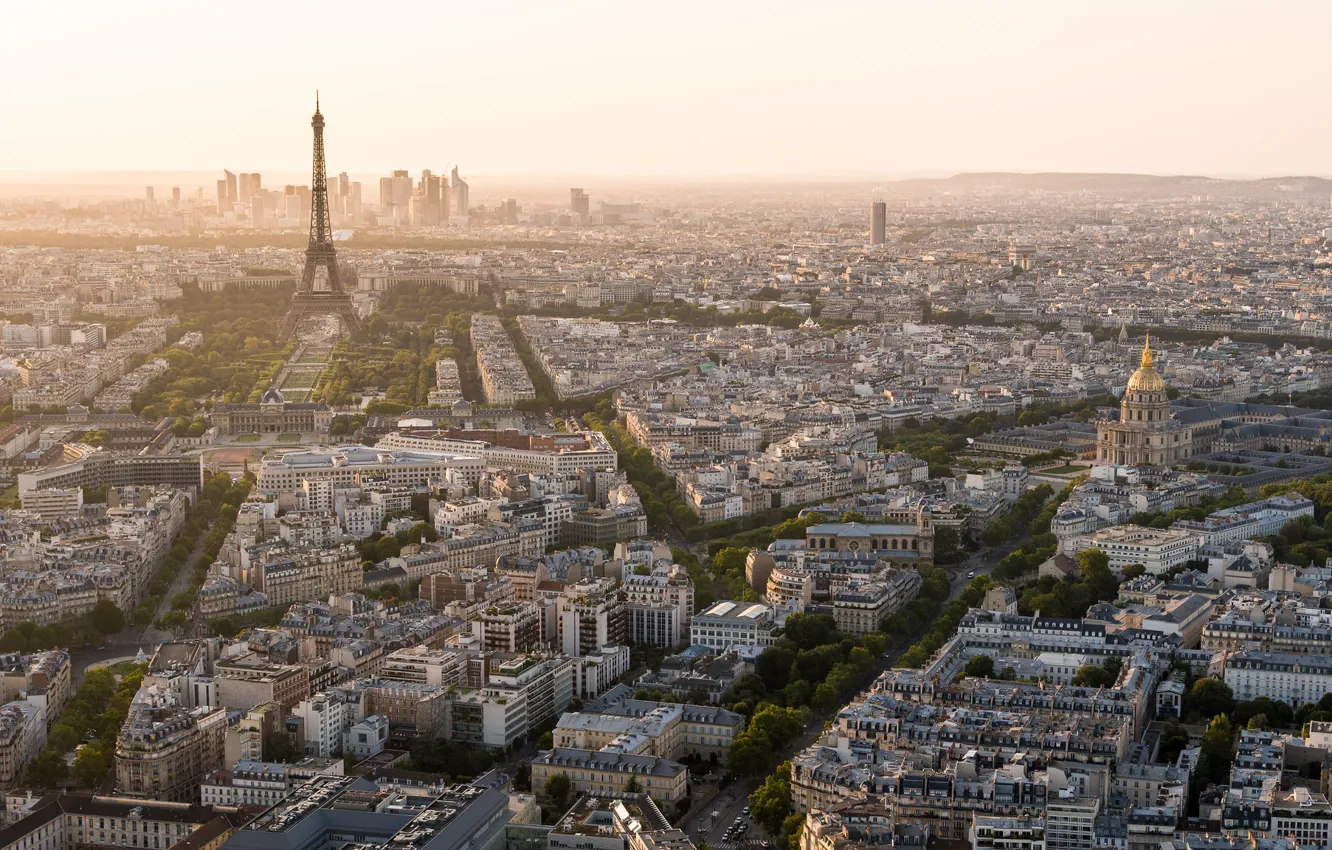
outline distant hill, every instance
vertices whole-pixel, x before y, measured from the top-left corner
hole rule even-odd
[[[1034,173],[981,172],[957,174],[947,178],[902,180],[888,185],[907,191],[944,192],[975,194],[1038,191],[1057,193],[1086,193],[1141,197],[1185,197],[1195,195],[1207,195],[1213,197],[1246,197],[1255,199],[1300,196],[1320,197],[1325,202],[1332,196],[1332,180],[1311,176],[1276,177],[1247,180],[1188,175],[1169,176],[1142,174],[1039,172]]]

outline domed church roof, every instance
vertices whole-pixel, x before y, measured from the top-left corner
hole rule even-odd
[[[1129,379],[1126,391],[1131,392],[1163,392],[1166,388],[1165,381],[1154,366],[1154,358],[1150,346],[1150,336],[1148,333],[1142,354],[1140,366]]]

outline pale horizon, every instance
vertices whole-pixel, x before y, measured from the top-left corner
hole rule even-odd
[[[1330,174],[1325,140],[1332,134],[1332,114],[1316,105],[1325,69],[1320,35],[1332,25],[1332,5],[1296,1],[1273,9],[1238,3],[1119,4],[1111,9],[1055,3],[832,3],[812,14],[800,3],[675,4],[666,9],[598,3],[488,5],[237,3],[220,8],[147,1],[133,17],[112,6],[78,2],[60,7],[29,5],[10,9],[0,44],[16,84],[0,89],[0,179],[10,182],[52,174],[252,171],[309,175],[310,117],[320,88],[330,171],[381,176],[396,168],[512,178],[601,177],[620,180],[773,178],[883,180],[977,172],[1065,172],[1250,177]]]

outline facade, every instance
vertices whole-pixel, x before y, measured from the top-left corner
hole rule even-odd
[[[909,561],[920,560],[931,561],[933,556],[933,531],[918,525],[853,523],[825,523],[813,525],[806,529],[806,547],[810,550],[857,554],[877,554],[882,557]]]
[[[543,787],[551,775],[563,774],[568,777],[574,790],[586,794],[614,794],[624,792],[630,781],[636,779],[643,792],[659,805],[675,805],[686,795],[688,788],[688,770],[684,765],[658,757],[558,747],[538,754],[531,762],[533,788]]]
[[[518,472],[558,476],[570,475],[582,470],[617,469],[618,456],[604,435],[597,431],[543,435],[523,434],[517,431],[482,430],[476,431],[452,429],[448,430],[407,430],[390,432],[376,444],[385,449],[437,452],[479,457],[489,466]]]
[[[342,595],[362,588],[364,577],[357,548],[349,543],[338,546],[329,545],[315,549],[280,550],[261,556],[261,560],[251,566],[249,573],[250,582],[254,589],[263,593],[267,604],[273,606],[327,598],[331,595]]]
[[[555,746],[583,749],[623,748],[623,742],[631,738],[641,740],[635,751],[678,761],[694,757],[725,765],[732,742],[745,728],[745,716],[714,706],[626,699],[600,707],[600,713],[567,713],[562,715],[554,733]]]
[[[815,580],[813,573],[794,567],[771,568],[767,578],[764,597],[767,602],[775,606],[795,606],[796,610],[802,610],[811,603]]]
[[[216,686],[217,704],[225,708],[247,711],[256,706],[272,703],[281,706],[283,711],[289,711],[309,696],[309,674],[304,666],[261,663],[231,664],[224,665],[219,661],[213,680]]]
[[[138,848],[142,850],[171,850],[175,848],[194,850],[218,850],[248,817],[233,810],[217,810],[209,806],[97,796],[84,793],[63,793],[46,796],[20,819],[0,829],[0,850],[61,850],[65,848]]]
[[[630,647],[622,645],[608,645],[602,647],[597,653],[574,658],[578,699],[591,700],[600,696],[612,687],[616,681],[630,670],[631,656]]]
[[[219,771],[207,778],[200,788],[200,802],[206,806],[245,806],[265,809],[276,804],[293,789],[316,775],[343,776],[343,763],[341,759],[327,758],[309,758],[293,764],[245,761],[238,762],[232,769]]]
[[[10,786],[18,782],[28,767],[45,745],[47,732],[47,717],[43,707],[28,700],[9,702],[0,707],[0,785]]]
[[[70,655],[62,650],[52,650],[27,657],[22,681],[28,701],[43,707],[48,730],[55,724],[73,696]],[[18,696],[17,691],[10,695],[7,688],[6,697],[13,698]]]
[[[1045,850],[1045,824],[1043,818],[1015,818],[975,815],[969,837],[974,850]]]
[[[627,569],[621,585],[626,598],[626,608],[628,616],[628,640],[629,644],[667,647],[677,645],[688,632],[693,610],[694,588],[686,570],[678,564],[660,564],[650,568],[646,575]]]
[[[536,728],[556,719],[573,700],[576,690],[577,669],[573,659],[561,656],[542,657],[534,656],[518,656],[493,667],[487,681],[486,692],[500,700],[523,704],[525,714],[525,730]]]
[[[359,703],[348,700],[343,691],[320,692],[298,704],[291,714],[302,720],[303,747],[307,756],[328,757],[340,754],[343,734],[356,720],[356,714],[360,707]]]
[[[333,417],[332,409],[326,404],[287,402],[278,388],[270,387],[263,395],[260,403],[224,403],[216,405],[210,415],[211,422],[218,430],[218,434],[229,435],[252,433],[310,433],[327,434]]]
[[[878,630],[884,621],[896,608],[894,598],[886,584],[875,582],[864,583],[852,582],[844,589],[833,595],[833,614],[839,631],[845,634],[862,635]]]
[[[363,720],[351,725],[344,735],[343,753],[356,758],[367,758],[383,751],[387,745],[389,734],[389,721],[384,715],[369,715]]]
[[[477,636],[486,650],[513,653],[523,653],[537,649],[541,642],[541,612],[536,604],[509,602],[490,606],[479,612],[471,622],[473,634]]]
[[[1199,535],[1204,546],[1276,535],[1286,523],[1305,516],[1314,517],[1314,506],[1311,500],[1295,492],[1215,511],[1202,520],[1177,520],[1170,528]]]
[[[878,630],[885,619],[916,598],[922,581],[919,574],[913,569],[897,569],[886,571],[882,576],[867,582],[856,580],[849,581],[842,589],[832,593],[832,603],[833,615],[839,630],[845,634],[862,635]]]
[[[203,466],[201,457],[140,455],[121,456],[102,452],[95,452],[79,460],[18,474],[18,488],[20,495],[37,489],[84,487],[90,488],[164,485],[197,492],[203,487]]]
[[[1089,850],[1096,846],[1095,833],[1095,821],[1100,812],[1099,800],[1092,798],[1078,798],[1071,797],[1049,800],[1046,804],[1046,850]]]
[[[226,714],[224,710],[203,708],[189,711],[161,699],[132,705],[129,716],[117,740],[115,759],[117,793],[121,796],[186,803],[195,799],[203,778],[223,766]]]
[[[444,730],[447,716],[447,695],[444,686],[377,678],[356,680],[354,687],[362,696],[365,716],[378,715],[394,729],[402,729],[421,735],[438,734]]]
[[[1255,650],[1242,650],[1227,657],[1225,662],[1224,681],[1233,691],[1237,701],[1250,701],[1262,697],[1286,703],[1296,708],[1307,703],[1316,703],[1326,694],[1332,691],[1332,656],[1318,655],[1303,655]]]

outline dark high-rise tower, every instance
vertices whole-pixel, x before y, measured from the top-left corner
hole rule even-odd
[[[324,120],[319,108],[318,99],[312,121],[314,144],[310,236],[301,283],[279,332],[279,341],[289,340],[295,333],[300,322],[308,316],[322,315],[339,317],[347,334],[361,330],[362,323],[340,277],[332,237],[326,175],[323,136]]]
[[[880,245],[886,243],[886,203],[882,201],[873,201],[871,208],[870,239],[870,245]]]

